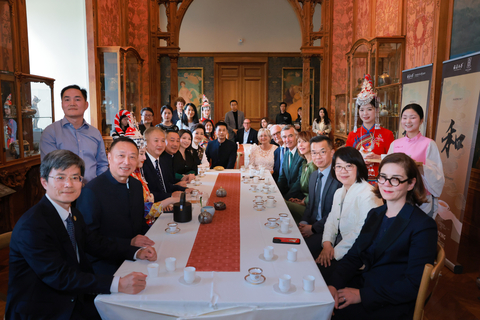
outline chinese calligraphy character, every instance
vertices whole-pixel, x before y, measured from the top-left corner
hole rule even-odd
[[[457,137],[456,133],[455,135],[455,139],[453,139],[453,134],[458,131],[453,127],[455,123],[453,119],[451,119],[451,122],[449,127],[446,132],[448,134],[444,137],[442,137],[442,143],[445,142],[445,144],[441,152],[441,153],[446,152],[447,158],[449,158],[449,153],[451,145],[453,145],[456,150],[459,150],[463,148],[463,140],[465,139],[465,135],[463,134]]]

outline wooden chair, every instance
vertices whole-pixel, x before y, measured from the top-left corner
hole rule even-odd
[[[0,235],[0,250],[1,250],[8,247],[10,242],[12,232],[7,232]]]
[[[418,292],[414,313],[413,320],[420,320],[424,319],[424,308],[431,296],[438,283],[438,279],[445,262],[445,252],[442,246],[437,242],[437,257],[435,262],[435,266],[426,263]]]

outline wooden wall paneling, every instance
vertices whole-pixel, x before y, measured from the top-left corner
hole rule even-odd
[[[19,41],[15,41],[18,43],[16,52],[19,58],[18,60],[19,64],[19,71],[25,73],[30,73],[29,64],[29,56],[28,37],[27,22],[26,5],[25,0],[15,0],[16,6],[16,11],[19,18],[15,20],[19,23],[16,27],[18,33],[17,34]]]
[[[256,128],[260,128],[260,122],[261,118],[268,114],[267,109],[268,100],[266,75],[267,71],[265,62],[260,64],[246,64],[241,66],[241,71],[242,75],[241,80],[242,104],[241,106],[246,118],[250,119],[252,127]]]
[[[376,4],[376,0],[370,0],[369,4],[370,10],[369,29],[369,37],[372,38],[376,36],[377,35],[376,22],[376,9],[377,5]]]
[[[100,111],[101,101],[99,101],[100,97],[96,92],[100,92],[100,88],[99,73],[96,67],[99,65],[97,51],[96,49],[98,45],[98,34],[100,30],[98,27],[98,13],[97,0],[85,0],[86,14],[86,21],[87,43],[88,69],[89,84],[90,110],[90,123],[98,128],[101,128],[101,116]]]
[[[157,56],[157,48],[159,44],[159,41],[157,37],[157,33],[159,24],[159,6],[157,0],[150,0],[148,14],[150,23],[149,34],[150,32],[149,41],[149,48],[148,52],[149,58],[148,62],[149,80],[149,106],[145,105],[144,107],[150,107],[155,110],[154,121],[155,124],[160,122],[160,111],[161,107],[160,102],[160,65]]]
[[[215,88],[214,92],[215,106],[215,112],[214,119],[218,121],[225,118],[225,113],[230,111],[229,101],[233,99],[240,100],[236,98],[240,92],[240,66],[231,64],[226,65],[222,64],[215,64]],[[239,101],[240,105],[241,101]]]
[[[480,244],[480,216],[478,213],[478,209],[480,206],[480,170],[473,168],[471,172],[465,211],[462,228],[462,235]]]

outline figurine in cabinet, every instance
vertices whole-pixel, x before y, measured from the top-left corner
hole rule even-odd
[[[32,100],[32,104],[31,108],[36,111],[35,114],[35,116],[33,120],[33,128],[36,129],[38,128],[38,119],[40,116],[38,107],[38,103],[42,100],[35,96],[34,97]]]
[[[5,144],[5,148],[8,149],[10,145],[16,141],[17,128],[17,124],[15,120],[13,119],[12,118],[12,112],[11,108],[12,106],[11,95],[10,93],[4,104],[3,113],[4,130]]]

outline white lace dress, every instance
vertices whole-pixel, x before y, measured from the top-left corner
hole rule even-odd
[[[278,147],[275,145],[271,145],[271,147],[268,151],[264,151],[260,146],[253,146],[251,151],[250,154],[250,160],[249,165],[252,165],[256,167],[260,166],[264,166],[266,170],[272,171],[274,167],[274,152]]]

